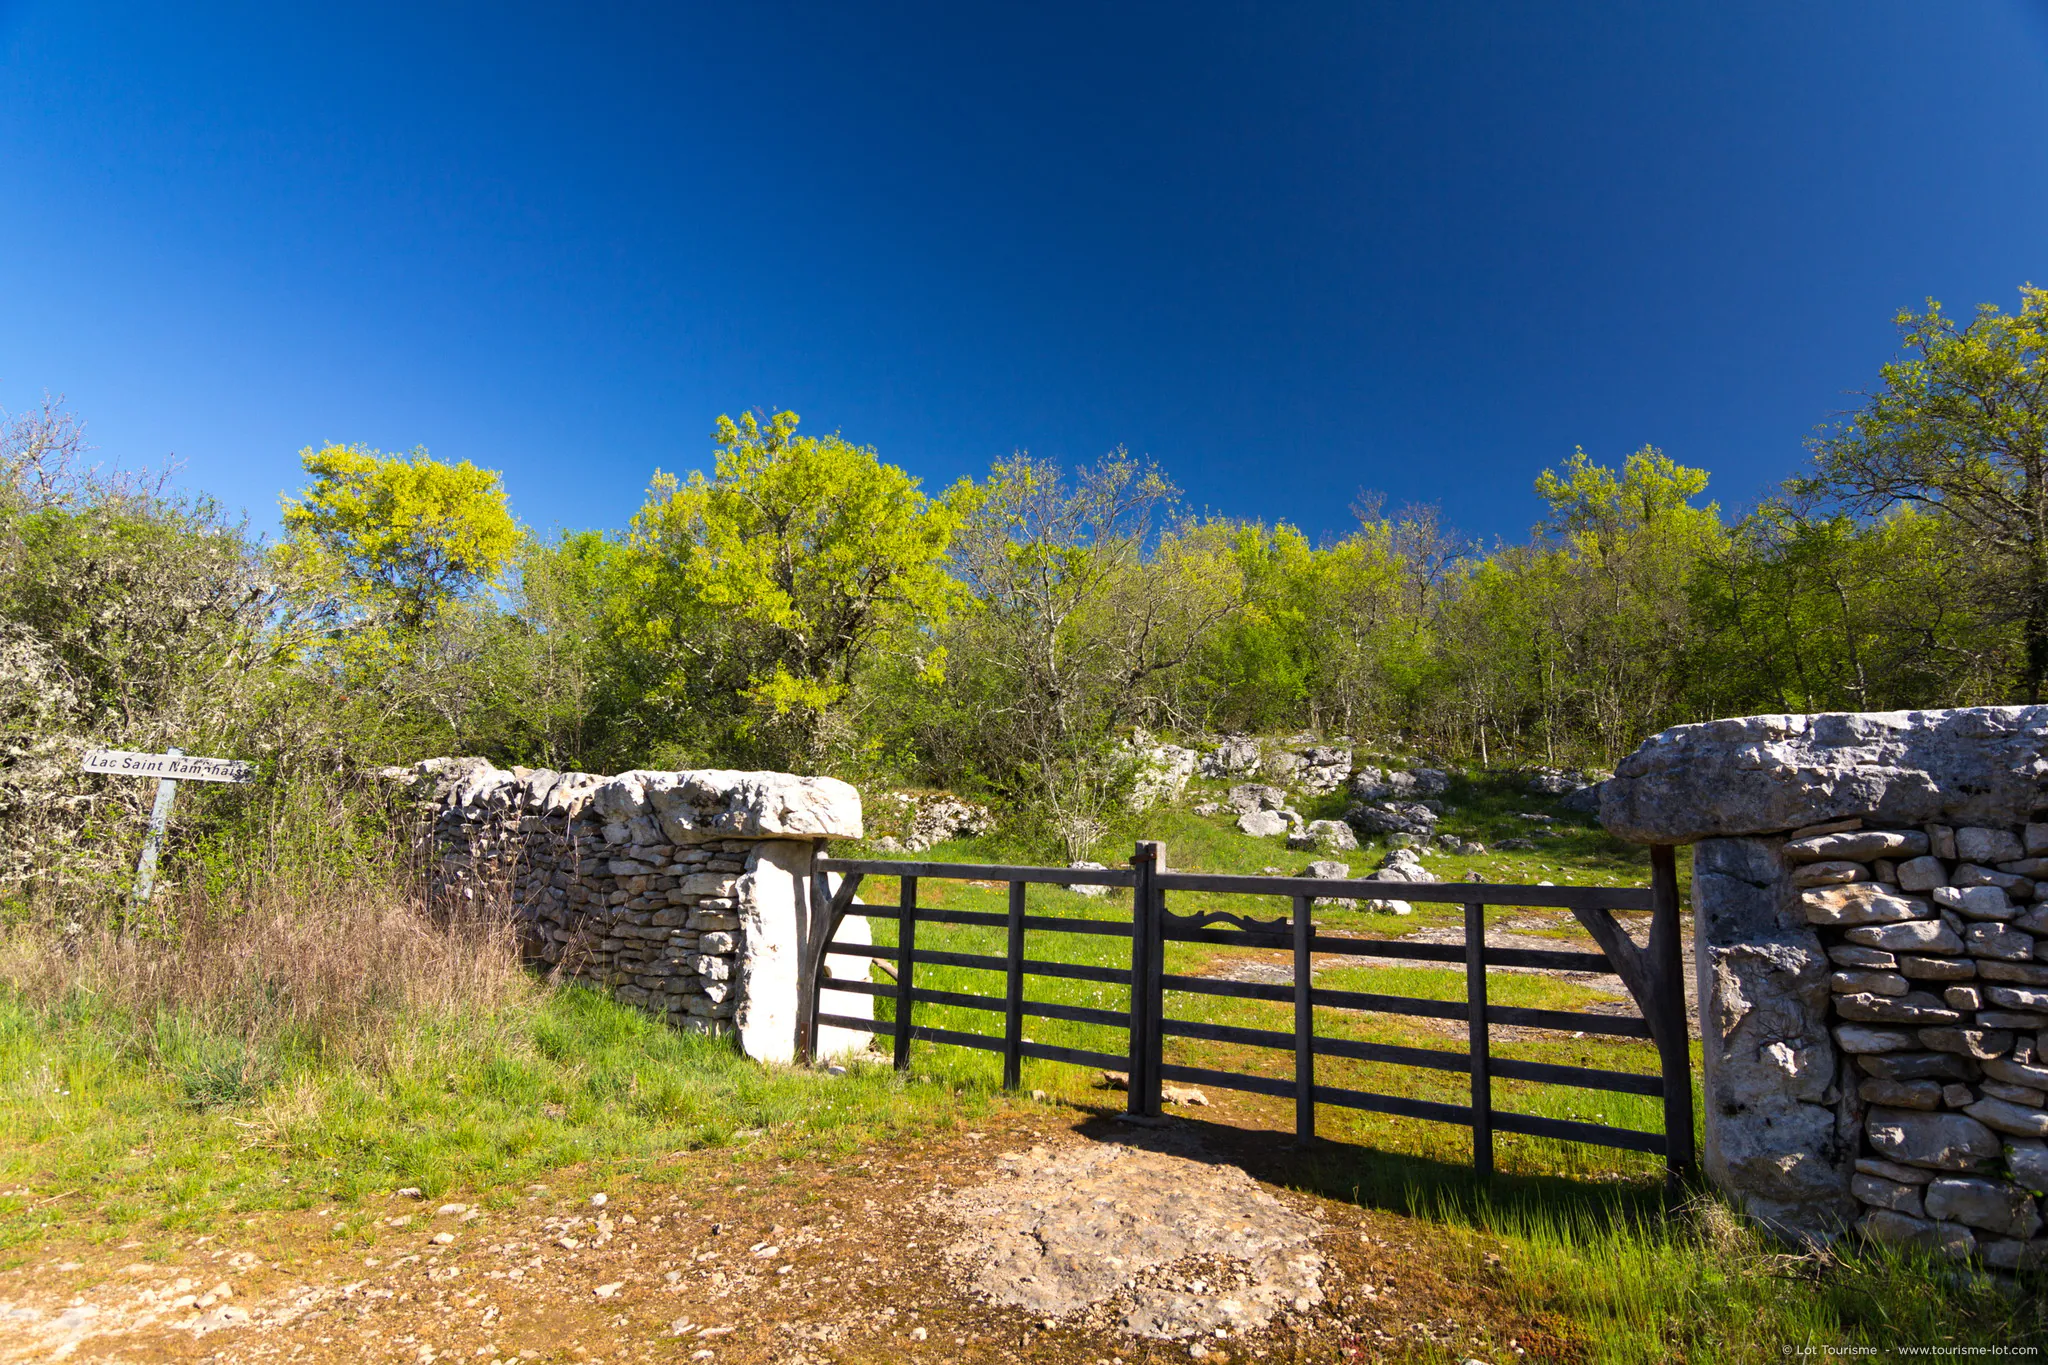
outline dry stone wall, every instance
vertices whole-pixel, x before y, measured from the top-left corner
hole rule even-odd
[[[633,772],[612,776],[495,767],[480,759],[437,759],[390,774],[413,785],[420,799],[437,879],[446,894],[509,904],[530,958],[689,1030],[735,1030],[748,1056],[786,1062],[794,1055],[799,994],[812,936],[810,865],[822,840],[861,836],[860,802],[854,788],[833,779],[734,771]],[[869,996],[827,992],[823,1011],[871,1018]],[[865,1045],[865,1036],[837,1029],[820,1038],[820,1056]],[[865,973],[866,962],[834,957],[826,968],[848,977]],[[866,921],[850,919],[840,941],[865,942]]]
[[[1919,1245],[2007,1270],[2048,1264],[2042,1197],[2048,1190],[2048,743],[2048,707],[1859,715],[1754,717],[1666,731],[1622,763],[1601,794],[1608,827],[1649,842],[1695,842],[1693,892],[1704,1066],[1707,1174],[1751,1214],[1801,1239],[1826,1240],[1848,1229],[1876,1241]]]

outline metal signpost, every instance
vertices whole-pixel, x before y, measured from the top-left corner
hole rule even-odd
[[[179,780],[245,783],[254,778],[254,765],[242,761],[185,755],[180,749],[174,747],[161,754],[111,750],[88,751],[81,764],[82,772],[159,779],[144,845],[138,864],[133,900],[138,908],[147,903],[152,893],[161,840],[168,823]]]

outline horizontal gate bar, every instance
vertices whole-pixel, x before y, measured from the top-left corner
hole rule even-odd
[[[1470,1107],[1332,1087],[1318,1086],[1314,1090],[1314,1098],[1319,1103],[1469,1127],[1473,1123]]]
[[[1021,1004],[1022,1012],[1029,1016],[1122,1028],[1128,1028],[1128,1013],[1025,999]],[[927,1003],[1000,1013],[1007,1008],[1007,999],[919,987],[913,987],[912,996],[914,1003]],[[875,994],[894,994],[894,986],[878,988]]]
[[[1160,1032],[1165,1036],[1175,1036],[1292,1051],[1295,1045],[1294,1034],[1275,1031],[1176,1019],[1160,1019]]]
[[[1311,952],[1464,965],[1466,957],[1462,946],[1318,935],[1311,940]],[[1485,955],[1488,966],[1520,967],[1613,974],[1613,967],[1604,954],[1561,950],[1488,948]],[[1278,949],[1291,947],[1291,935],[1284,931],[1237,930],[1204,928],[1178,928],[1168,924],[1161,935],[1167,940],[1252,949]]]
[[[1255,1093],[1291,1097],[1295,1092],[1294,1082],[1290,1079],[1284,1080],[1168,1063],[1164,1063],[1158,1068],[1162,1079],[1187,1081]]]
[[[1578,1121],[1556,1119],[1496,1110],[1493,1114],[1493,1125],[1498,1130],[1606,1146],[1662,1155],[1666,1148],[1666,1135]]]
[[[1419,1017],[1448,1019],[1462,1021],[1469,1017],[1466,1001],[1442,1001],[1358,992],[1317,989],[1311,992],[1312,1003],[1318,1007],[1345,1009]]]
[[[820,1013],[816,1018],[820,1025],[829,1025],[893,1038],[895,1030],[892,1022],[826,1013]]]
[[[1515,1060],[1494,1056],[1491,1060],[1492,1074],[1497,1077],[1621,1093],[1661,1096],[1664,1092],[1662,1078],[1658,1075],[1618,1072],[1572,1066]]]
[[[1317,935],[1312,939],[1311,948],[1314,952],[1408,960],[1466,964],[1466,955],[1462,945],[1411,943],[1398,940],[1365,939],[1331,935]],[[1543,968],[1613,974],[1612,965],[1604,954],[1573,951],[1486,947],[1485,962],[1490,966]]]
[[[1020,1046],[1024,1057],[1068,1063],[1120,1072],[1128,1068],[1128,1055],[1109,1054],[1083,1049],[1024,1041]]]
[[[1022,924],[1028,930],[1131,937],[1130,924],[1111,921],[1079,920],[1065,917],[1025,915]],[[919,904],[914,912],[919,923],[937,923],[1005,928],[1010,921],[1004,913],[931,908]],[[858,914],[871,918],[900,919],[903,907],[855,902],[848,907],[848,914]]]
[[[1249,948],[1273,949],[1290,947],[1292,943],[1291,933],[1285,930],[1265,931],[1179,927],[1168,923],[1161,926],[1160,936],[1164,941],[1208,944]]]
[[[1429,883],[1390,882],[1371,879],[1325,880],[1312,878],[1180,873],[1157,874],[1153,884],[1160,890],[1219,892],[1292,897],[1376,899],[1561,908],[1603,908],[1611,910],[1652,910],[1652,895],[1648,888],[1545,886],[1467,882]],[[864,863],[858,870],[871,871],[874,866]]]
[[[1320,1055],[1372,1062],[1466,1073],[1470,1071],[1470,1058],[1467,1053],[1389,1045],[1342,1039],[1317,1037],[1313,1049]]]
[[[914,1039],[1002,1053],[1005,1047],[1004,1038],[930,1026],[913,1024],[909,1035]]]
[[[1014,881],[1043,884],[1130,887],[1135,885],[1135,872],[1118,869],[1082,869],[1023,866],[913,862],[907,861],[822,858],[815,864],[819,871],[897,877],[1005,882]]]
[[[1647,1039],[1651,1037],[1647,1023],[1638,1016],[1598,1015],[1575,1012],[1490,1005],[1488,1011],[1489,1020],[1496,1024],[1507,1024],[1564,1031],[1579,1031],[1610,1036]]]
[[[1491,1067],[1494,1076],[1604,1091],[1655,1096],[1663,1094],[1659,1076],[1494,1058]],[[1318,1036],[1312,1042],[1316,1055],[1469,1074],[1471,1057],[1466,1053],[1397,1046]],[[1162,1021],[1163,1034],[1284,1051],[1294,1048],[1293,1034],[1202,1022],[1167,1019]]]

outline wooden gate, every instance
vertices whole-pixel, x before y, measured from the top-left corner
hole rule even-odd
[[[1128,1071],[1130,1113],[1157,1117],[1166,1080],[1293,1098],[1297,1138],[1314,1138],[1318,1105],[1337,1106],[1468,1127],[1476,1171],[1492,1172],[1494,1132],[1513,1132],[1659,1154],[1674,1181],[1694,1166],[1692,1093],[1674,849],[1654,848],[1650,888],[1529,886],[1481,883],[1413,883],[1169,872],[1162,844],[1139,843],[1128,870],[974,865],[819,858],[813,868],[814,954],[799,1032],[801,1054],[813,1058],[818,1028],[827,1025],[889,1036],[897,1068],[907,1068],[912,1039],[1001,1053],[1005,1087],[1016,1088],[1025,1057]],[[1331,935],[1322,932],[1310,914],[1317,899],[1390,897],[1463,906],[1463,946]],[[1661,1097],[1663,1133],[1498,1109],[1491,1093],[1495,1077]],[[1488,1000],[1489,967],[1612,973],[1621,979],[1641,1017],[1491,1005]],[[1659,1056],[1657,1075],[1494,1057],[1491,1030],[1497,1025],[1650,1040]],[[1465,966],[1465,1000],[1448,1001],[1324,989],[1313,982],[1313,953]],[[1318,1084],[1319,1056],[1459,1072],[1469,1076],[1470,1103],[1459,1105]],[[1467,1030],[1466,1052],[1398,1046],[1317,1035],[1313,1017],[1316,1007],[1463,1021]],[[1286,985],[1168,974],[1163,951],[1168,941],[1292,951],[1292,982]],[[1484,915],[1487,905],[1568,909],[1592,936],[1599,952],[1492,947],[1485,942]],[[1164,1002],[1168,991],[1293,1003],[1294,1029],[1287,1032],[1168,1017]],[[1169,1063],[1163,1050],[1167,1038],[1199,1039],[1293,1052],[1292,1080]],[[830,991],[886,997],[895,1005],[892,1022],[818,1012],[827,955],[877,957],[893,966],[893,983],[831,978]],[[1027,914],[1025,888],[1032,883],[1130,889],[1132,912],[1128,921]],[[1131,940],[1129,969],[1027,958],[1026,933],[1111,934]],[[1030,1041],[1023,1021],[1034,1016],[1125,1029],[1129,1045],[1123,1055]],[[1116,1011],[1027,999],[1024,987],[1033,976],[1130,986],[1130,1008]],[[1008,884],[1006,914],[919,905],[919,883],[931,879]],[[1007,930],[1004,957],[919,949],[919,924],[977,925]],[[1003,972],[1006,987],[1000,998],[918,986],[921,964]],[[1288,912],[1268,921],[1217,908],[1183,913],[1169,907],[1208,892],[1279,898]],[[920,1003],[984,1010],[1003,1016],[1000,1036],[919,1024]],[[833,942],[847,913],[897,921],[897,944],[879,947]],[[865,904],[855,897],[870,874],[901,879],[896,905]],[[1616,911],[1650,912],[1648,943],[1638,947],[1614,917]]]

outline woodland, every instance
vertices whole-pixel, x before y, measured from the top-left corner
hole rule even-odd
[[[1609,462],[1577,450],[1533,476],[1542,516],[1523,539],[1485,544],[1460,535],[1436,506],[1395,508],[1360,492],[1352,530],[1317,542],[1292,525],[1187,510],[1165,464],[1118,449],[1075,469],[1018,451],[973,480],[927,489],[874,448],[783,410],[717,418],[706,470],[652,474],[643,507],[624,528],[544,534],[515,520],[497,472],[342,444],[303,451],[304,487],[284,499],[281,535],[267,539],[172,479],[95,465],[81,418],[56,400],[6,419],[0,449],[0,874],[14,893],[117,874],[132,855],[146,783],[81,783],[77,758],[86,747],[184,750],[255,761],[260,782],[199,793],[175,836],[190,875],[221,876],[260,847],[265,866],[348,857],[378,768],[448,753],[556,769],[736,767],[831,773],[865,785],[948,789],[989,803],[1024,844],[1075,849],[1110,831],[1133,773],[1133,736],[1312,732],[1467,766],[1608,765],[1658,729],[1716,716],[2041,701],[2048,669],[2048,290],[2023,288],[2018,311],[1908,311],[1897,317],[1902,349],[1853,408],[1824,425],[1781,485],[1737,511],[1718,502],[1709,474],[1648,446]]]

